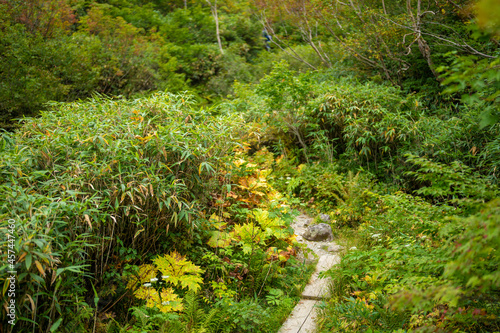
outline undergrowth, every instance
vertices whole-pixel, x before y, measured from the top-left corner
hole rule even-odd
[[[192,108],[190,96],[159,93],[136,100],[111,99],[98,96],[86,102],[72,103],[52,103],[50,112],[44,112],[40,118],[28,119],[19,133],[12,135],[3,134],[1,141],[0,184],[2,230],[7,231],[8,221],[14,221],[14,231],[9,234],[13,244],[2,238],[2,245],[12,250],[15,259],[7,262],[7,252],[2,252],[2,277],[9,263],[17,270],[16,331],[53,331],[69,329],[73,331],[126,331],[155,332],[159,327],[200,332],[204,329],[220,332],[249,332],[258,327],[264,331],[277,329],[296,301],[301,289],[311,272],[295,258],[297,247],[290,224],[295,214],[285,200],[267,181],[273,156],[264,149],[250,157],[243,139],[247,132],[241,117],[212,115],[208,110]],[[6,279],[2,290],[2,302],[9,302]],[[152,318],[146,322],[140,312]],[[2,322],[8,318],[2,311]],[[211,322],[218,322],[218,327],[212,327]]]
[[[188,95],[160,93],[134,100],[99,97],[79,103],[51,103],[40,118],[27,119],[19,132],[0,136],[0,216],[2,232],[12,241],[2,238],[1,247],[15,253],[2,252],[2,278],[10,267],[17,271],[16,331],[129,332],[275,332],[293,307],[312,270],[297,260],[298,245],[291,224],[297,213],[293,206],[317,215],[314,222],[327,221],[343,247],[341,263],[324,274],[334,280],[331,298],[322,304],[318,323],[320,332],[450,331],[499,332],[499,268],[500,219],[497,168],[499,123],[477,124],[481,105],[441,106],[430,111],[413,94],[403,94],[399,88],[336,75],[332,72],[298,74],[281,62],[257,85],[235,85],[236,97],[212,109],[195,109]],[[7,278],[2,287],[2,304],[12,301]],[[2,310],[2,322],[8,315]]]

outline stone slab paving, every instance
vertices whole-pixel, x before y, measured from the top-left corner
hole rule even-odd
[[[327,278],[319,279],[320,272],[325,271],[340,262],[340,257],[329,252],[328,249],[336,243],[327,241],[315,242],[305,240],[301,236],[305,231],[308,225],[312,222],[312,218],[305,215],[299,215],[292,225],[294,229],[298,241],[305,244],[319,257],[316,269],[302,294],[302,300],[296,306],[279,331],[279,333],[313,333],[315,330],[315,320],[317,313],[317,309],[315,306],[323,297],[327,296],[328,289],[331,280]],[[311,260],[312,256],[304,258]]]
[[[279,333],[305,333],[307,328],[305,323],[312,320],[314,315],[314,307],[318,301],[314,300],[303,300],[298,303],[292,312],[289,317],[280,329]]]
[[[317,264],[316,269],[310,280],[308,284],[305,288],[302,294],[302,298],[319,300],[327,296],[331,279],[327,278],[319,278],[320,272],[330,269],[333,265],[337,264],[340,260],[339,256],[330,254],[325,254],[320,257]]]

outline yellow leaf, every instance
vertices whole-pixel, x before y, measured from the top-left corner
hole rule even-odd
[[[26,296],[29,300],[31,305],[31,308],[33,312],[36,310],[35,304],[32,298],[29,294],[26,294]]]
[[[136,277],[130,280],[127,285],[127,288],[130,289],[134,288],[136,284],[141,283],[146,283],[150,282],[151,279],[156,277],[156,273],[153,265],[147,264],[139,266],[139,271]]]
[[[45,277],[45,273],[43,268],[39,261],[37,260],[34,262],[38,270],[43,277]]]
[[[184,256],[173,250],[170,254],[166,254],[155,259],[153,261],[162,275],[168,277],[168,282],[176,286],[180,285],[184,288],[196,291],[201,288],[202,279],[200,274],[204,272],[200,267],[195,265]]]
[[[142,229],[137,231],[134,236],[133,239],[134,239],[141,233],[145,230],[143,227]]]
[[[89,217],[86,213],[84,216],[85,220],[88,224],[91,230],[92,230],[92,225]]]
[[[183,311],[182,299],[179,298],[177,294],[175,294],[172,288],[165,288],[159,293],[155,288],[142,286],[135,293],[135,297],[146,300],[146,307],[159,309],[161,312],[165,313],[173,311]]]
[[[221,220],[219,216],[214,213],[210,216],[210,219],[208,219],[212,222],[221,222]]]
[[[234,229],[234,233],[235,237],[239,237],[241,241],[245,244],[260,243],[266,236],[260,227],[251,222],[252,223],[248,223],[241,225],[236,225]]]
[[[52,271],[51,285],[54,283],[57,277],[57,272],[55,269],[53,270]]]
[[[222,247],[222,248],[226,247],[230,245],[232,241],[230,233],[218,231],[213,231],[211,236],[207,244],[212,247]]]
[[[25,257],[26,257],[27,253],[28,252],[23,252],[21,256],[19,257],[17,262],[20,262],[18,263],[22,262]]]

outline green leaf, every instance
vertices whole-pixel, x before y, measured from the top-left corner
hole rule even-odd
[[[27,270],[29,270],[31,266],[32,262],[32,254],[30,253],[28,253],[26,257],[25,262]]]
[[[485,127],[496,124],[496,123],[500,122],[500,112],[497,111],[495,114],[494,110],[491,110],[491,109],[487,109],[480,114],[480,128],[482,129]]]
[[[62,317],[58,319],[50,328],[50,332],[55,332],[62,322]]]

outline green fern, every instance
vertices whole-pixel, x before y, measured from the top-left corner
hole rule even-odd
[[[112,321],[109,325],[106,326],[106,333],[124,333],[128,332],[130,328],[128,325],[122,326],[115,320],[112,318],[111,317]]]
[[[186,325],[186,332],[193,332],[197,325],[205,315],[203,309],[200,308],[198,299],[194,293],[190,292],[185,296],[184,301],[184,305],[185,309],[183,314],[182,319]]]
[[[83,307],[78,311],[73,319],[66,324],[64,325],[63,332],[69,332],[73,333],[78,332],[84,332],[85,328],[83,326],[84,321],[93,317],[93,313],[92,309],[87,307]]]
[[[214,332],[214,333],[218,331],[221,321],[221,313],[220,309],[214,308],[210,310],[210,311],[206,316],[202,326],[203,327],[207,328],[207,332]]]
[[[150,320],[148,315],[142,310],[136,307],[133,308],[133,313],[134,317],[139,319],[143,327],[147,325],[149,321]]]
[[[359,172],[355,174],[351,171],[349,171],[347,175],[347,179],[344,183],[341,191],[343,199],[340,200],[343,204],[347,199],[351,198],[357,194],[357,189],[358,191],[360,187],[359,180]]]
[[[184,333],[215,333],[218,331],[220,319],[221,318],[220,309],[214,307],[208,314],[200,307],[199,298],[194,292],[189,292],[184,299],[184,306],[185,310],[181,318],[184,325]]]

